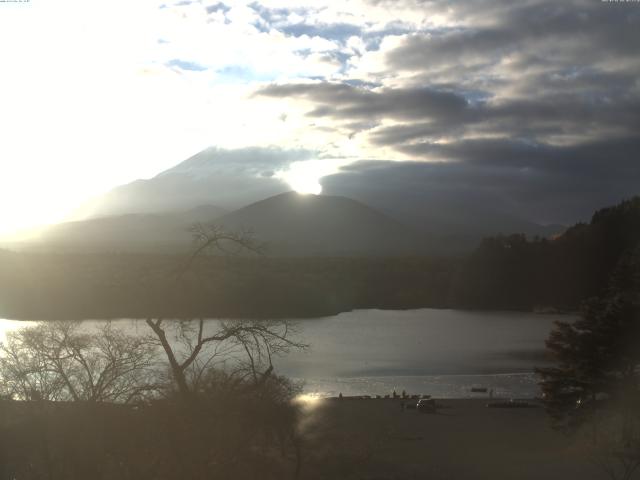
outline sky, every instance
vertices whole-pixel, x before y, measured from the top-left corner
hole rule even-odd
[[[0,234],[65,219],[87,200],[138,178],[150,178],[208,147],[229,151],[261,148],[282,151],[286,161],[275,160],[270,173],[300,191],[338,190],[389,195],[410,189],[440,198],[460,198],[501,208],[538,222],[572,222],[596,208],[640,192],[640,3],[591,0],[473,0],[456,2],[441,0],[349,0],[155,1],[34,0],[20,3],[0,2]]]

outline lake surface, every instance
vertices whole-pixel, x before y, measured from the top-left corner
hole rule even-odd
[[[308,351],[295,353],[274,360],[276,371],[304,383],[304,393],[318,396],[357,395],[385,395],[394,391],[430,395],[443,398],[473,397],[471,386],[481,386],[493,389],[496,396],[509,397],[532,397],[540,394],[533,367],[549,365],[549,360],[544,353],[544,342],[556,320],[572,320],[571,316],[547,315],[516,312],[486,312],[451,310],[420,309],[407,311],[357,310],[330,317],[298,320],[298,338],[311,346]],[[146,326],[141,320],[118,320],[125,328],[146,331]],[[24,322],[0,320],[0,333],[23,326]],[[216,320],[211,320],[210,328],[215,328]]]
[[[295,353],[278,361],[277,366],[284,374],[305,381],[305,392],[319,396],[350,395],[384,395],[396,390],[451,398],[472,397],[471,386],[483,386],[494,390],[495,395],[513,397],[531,397],[539,394],[537,379],[533,373],[534,367],[548,365],[544,343],[555,320],[571,320],[573,317],[515,312],[486,312],[451,310],[420,309],[403,311],[361,310],[330,317],[299,322],[301,335],[311,346],[309,352]]]

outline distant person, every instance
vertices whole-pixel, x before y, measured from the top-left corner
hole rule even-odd
[[[402,395],[401,393],[403,399],[407,397],[406,391],[403,388],[402,393]]]
[[[341,392],[340,392],[338,397],[341,401],[343,398],[343,396]]]

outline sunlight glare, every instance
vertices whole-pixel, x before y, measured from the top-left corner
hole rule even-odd
[[[336,173],[345,162],[343,159],[324,159],[320,160],[313,160],[301,161],[292,163],[286,171],[279,172],[276,176],[288,183],[291,188],[298,193],[318,195],[322,193],[322,187],[320,180],[324,177]]]
[[[323,395],[316,393],[306,393],[297,395],[294,399],[294,403],[300,406],[303,411],[308,412],[312,411],[318,408],[326,399]]]
[[[297,193],[302,194],[306,194],[319,195],[322,191],[322,187],[319,182],[315,179],[306,178],[302,176],[297,178],[291,178],[289,181],[290,185]]]

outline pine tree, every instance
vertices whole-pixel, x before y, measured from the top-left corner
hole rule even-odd
[[[608,290],[603,297],[591,299],[583,304],[581,318],[572,323],[558,321],[547,342],[547,346],[557,360],[557,367],[537,369],[542,378],[541,385],[547,410],[554,421],[555,428],[571,431],[593,417],[594,413],[606,405],[625,403],[638,396],[640,373],[640,244],[622,257],[611,279]]]

